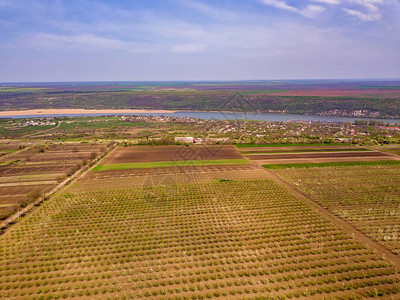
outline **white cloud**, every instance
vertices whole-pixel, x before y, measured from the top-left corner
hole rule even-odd
[[[100,51],[103,50],[120,50],[132,53],[146,53],[155,51],[154,46],[143,43],[138,43],[101,37],[90,34],[68,35],[60,35],[54,34],[39,33],[28,39],[23,42],[37,48],[59,50],[73,49],[80,50],[87,50],[91,51],[96,50]]]
[[[222,21],[231,20],[236,20],[238,17],[238,13],[234,11],[213,6],[208,5],[204,3],[192,0],[175,0],[179,5],[185,6],[202,14],[210,18],[217,20],[224,20]]]
[[[325,8],[321,6],[317,5],[308,5],[307,7],[300,12],[300,14],[306,17],[311,18],[315,18],[321,13],[326,10],[325,9]]]
[[[381,19],[382,15],[379,13],[364,13],[357,10],[345,8],[342,8],[344,12],[351,16],[355,16],[356,17],[362,21],[369,22],[373,21],[377,21]]]
[[[355,16],[356,17],[362,21],[368,22],[380,20],[382,18],[382,14],[380,12],[380,5],[384,5],[386,4],[385,0],[348,0],[349,3],[355,5],[362,6],[366,11],[362,11],[355,9],[351,8],[342,8],[344,12],[351,16]]]
[[[379,8],[378,5],[382,5],[386,3],[385,2],[384,0],[349,0],[349,2],[363,6],[370,12],[372,13],[376,13],[379,12]]]
[[[335,5],[339,5],[340,3],[340,1],[338,0],[312,0],[310,1],[317,2],[325,4]]]
[[[298,12],[299,10],[295,7],[288,5],[285,1],[277,0],[261,0],[261,2],[267,5],[269,5],[277,8],[286,10],[294,12]]]
[[[300,9],[296,7],[288,5],[285,1],[279,0],[260,0],[263,4],[275,7],[276,8],[285,10],[293,12],[308,18],[316,18],[321,12],[325,11],[325,8],[321,6],[317,5],[309,5],[304,8],[305,9]]]

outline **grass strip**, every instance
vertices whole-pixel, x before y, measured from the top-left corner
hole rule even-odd
[[[385,160],[383,161],[351,161],[337,162],[315,163],[299,163],[277,164],[266,164],[262,165],[264,168],[269,169],[276,169],[297,168],[302,168],[325,167],[330,167],[353,166],[363,166],[386,165],[399,165],[400,161],[392,160]]]
[[[223,159],[219,160],[198,160],[176,161],[170,161],[150,162],[128,163],[102,165],[98,165],[91,170],[94,171],[117,170],[124,169],[136,169],[149,168],[172,167],[199,166],[216,165],[220,165],[243,164],[249,164],[249,161],[245,159]]]
[[[12,161],[8,161],[0,162],[0,165],[7,165],[16,164],[21,160],[14,160]]]
[[[351,145],[349,144],[339,144],[325,143],[303,144],[292,144],[288,143],[286,144],[236,144],[235,146],[239,148],[243,148],[260,147],[278,147],[303,146],[340,146]]]

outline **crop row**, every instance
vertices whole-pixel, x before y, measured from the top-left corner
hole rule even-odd
[[[281,297],[291,298],[312,296],[327,297],[386,295],[398,295],[399,276],[392,266],[319,215],[314,210],[270,180],[234,181],[214,181],[206,183],[156,186],[141,188],[130,187],[136,178],[130,177],[131,185],[114,180],[109,188],[95,190],[88,185],[86,191],[79,182],[67,191],[44,203],[34,212],[6,231],[1,240],[0,255],[0,297],[33,299],[82,297],[105,298],[167,298],[179,299]],[[96,184],[96,179],[86,183]]]
[[[126,176],[122,177],[118,176],[111,178],[104,178],[87,180],[83,180],[70,189],[74,192],[87,191],[99,191],[122,189],[138,187],[150,187],[162,185],[193,184],[211,182],[221,180],[223,181],[232,180],[240,181],[245,180],[259,180],[266,179],[266,175],[262,170],[254,169],[247,169],[235,172],[231,171],[214,171],[212,172],[208,170],[204,171],[194,171],[185,172],[185,168],[181,168],[181,170],[172,170],[169,172],[159,172],[162,174],[154,174],[142,175]]]
[[[372,166],[370,167],[322,168],[300,169],[277,170],[273,171],[301,191],[309,196],[342,218],[350,222],[356,227],[372,238],[379,241],[395,253],[400,254],[400,213],[399,209],[400,201],[400,166]]]

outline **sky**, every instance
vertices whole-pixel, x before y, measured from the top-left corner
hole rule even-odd
[[[400,0],[160,0],[0,0],[0,82],[110,81],[233,80],[400,78]]]

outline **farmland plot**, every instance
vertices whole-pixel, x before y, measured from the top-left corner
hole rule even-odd
[[[13,142],[2,142],[4,143],[0,143],[0,157],[4,156],[17,151],[21,148],[19,147],[24,147],[22,146],[24,145]]]
[[[309,146],[306,145],[302,146],[290,146],[258,147],[260,146],[254,147],[238,147],[240,153],[245,154],[251,154],[274,153],[293,153],[314,152],[332,152],[355,151],[371,151],[371,150],[364,148],[356,146],[346,145],[342,145],[336,146],[338,145],[318,146]]]
[[[349,151],[345,152],[332,152],[310,153],[296,153],[274,154],[249,154],[245,156],[260,165],[266,164],[301,163],[318,163],[335,162],[358,161],[374,161],[393,160],[397,160],[400,158],[385,153],[372,151]]]
[[[329,167],[298,169],[281,169],[272,171],[296,188],[356,227],[372,238],[380,242],[395,253],[400,255],[400,165],[394,165],[370,166]]]
[[[185,166],[177,168],[156,168],[89,172],[79,180],[47,201],[4,233],[0,241],[0,298],[15,299],[50,299],[73,298],[106,299],[241,299],[330,298],[400,297],[400,277],[396,268],[387,260],[369,249],[322,216],[312,208],[267,177],[263,170],[252,164],[243,165],[205,166]]]
[[[240,147],[239,149],[242,154],[252,161],[260,165],[271,164],[284,164],[307,163],[321,163],[338,162],[361,161],[378,161],[391,160],[395,161],[400,159],[400,157],[379,151],[374,151],[370,149],[354,146],[346,145],[348,146],[328,146],[305,146],[293,146],[271,147]]]
[[[151,162],[172,161],[199,160],[239,159],[243,159],[243,158],[234,146],[222,146],[197,145],[189,147],[179,146],[158,146],[154,147],[148,146],[120,147],[114,151],[104,159],[102,161],[103,165],[113,164],[132,163],[132,162],[139,163]]]
[[[81,167],[85,161],[92,159],[104,148],[99,144],[58,144],[44,145],[40,144],[28,145],[24,145],[25,148],[20,149],[16,142],[12,144],[0,144],[0,149],[13,149],[13,152],[0,158],[0,220],[5,218],[20,208],[25,206],[53,188],[61,181]]]
[[[152,299],[179,298],[199,299],[220,297],[230,299],[265,297],[338,297],[397,296],[400,292],[399,286],[400,280],[396,270],[386,261],[363,246],[271,180],[249,180],[190,184],[109,190],[64,192],[46,203],[39,209],[8,230],[1,238],[0,264],[5,267],[0,271],[0,298],[59,298],[82,297],[99,299],[110,298]]]
[[[251,180],[261,180],[267,178],[266,174],[257,168],[251,167],[238,169],[233,166],[225,166],[225,169],[218,169],[211,167],[212,168],[203,167],[199,167],[194,170],[188,166],[177,170],[177,168],[165,168],[169,170],[164,170],[156,172],[144,173],[141,174],[137,173],[130,174],[126,173],[122,176],[113,175],[109,177],[104,177],[92,178],[93,174],[88,174],[69,189],[75,192],[82,190],[88,191],[105,190],[115,190],[136,187],[147,187],[157,185],[195,184],[209,182],[228,181]],[[91,172],[97,175],[102,172]]]
[[[75,187],[79,189],[79,186],[86,186],[93,190],[97,189],[97,186],[101,188],[109,187],[113,190],[117,184],[122,188],[125,186],[133,187],[165,184],[188,183],[195,183],[206,182],[219,179],[228,180],[265,179],[266,175],[242,156],[233,146],[199,146],[197,145],[188,147],[184,146],[159,146],[153,147],[147,146],[125,147],[119,147],[100,161],[99,165],[92,169]]]

